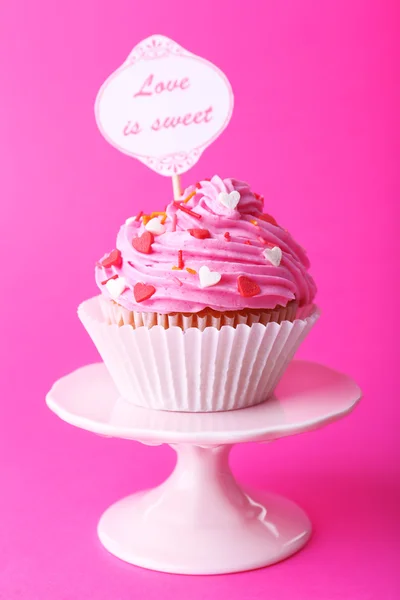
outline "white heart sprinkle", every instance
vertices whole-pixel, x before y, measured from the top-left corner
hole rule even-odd
[[[136,216],[132,216],[134,217],[128,217],[130,218],[126,219],[125,224],[127,225],[131,224],[131,223],[136,221]]]
[[[110,295],[113,299],[117,299],[123,292],[126,288],[127,287],[125,278],[123,277],[119,277],[115,279],[110,279],[105,285]]]
[[[268,248],[263,251],[263,253],[265,257],[273,266],[278,267],[280,264],[282,257],[282,250],[278,247],[276,246],[272,248]]]
[[[157,236],[162,234],[166,231],[166,227],[162,224],[158,218],[159,217],[155,217],[150,220],[149,220],[145,226],[145,229],[153,234]]]
[[[219,193],[218,196],[219,201],[225,206],[231,209],[235,209],[240,200],[240,194],[238,191],[234,190],[229,193],[223,192]]]
[[[210,270],[207,266],[203,266],[199,268],[199,273],[200,287],[203,288],[208,287],[218,284],[221,279],[221,274],[217,272],[210,271]]]

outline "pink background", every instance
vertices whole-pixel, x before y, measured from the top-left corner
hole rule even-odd
[[[399,526],[398,398],[395,388],[395,328],[391,320],[399,246],[395,231],[398,146],[395,84],[396,0],[342,0],[178,1],[12,1],[0,3],[0,117],[1,203],[0,242],[2,250],[1,339],[2,408],[0,426],[0,599],[53,600],[204,599],[389,599],[397,597],[394,572]],[[267,446],[246,445],[233,450],[232,467],[241,481],[287,494],[307,510],[316,528],[312,540],[300,554],[274,567],[244,574],[202,578],[171,576],[131,567],[106,554],[96,538],[96,523],[102,511],[113,501],[130,492],[159,483],[173,468],[174,454],[168,447],[151,448],[118,440],[103,439],[64,424],[46,409],[43,397],[56,378],[99,357],[75,315],[78,302],[94,294],[93,263],[113,244],[119,223],[141,208],[161,209],[171,196],[171,183],[106,144],[96,127],[92,109],[97,89],[141,38],[160,32],[220,66],[232,82],[236,103],[231,125],[183,180],[184,184],[215,173],[243,178],[266,196],[266,208],[308,248],[324,314],[300,354],[354,375],[366,396],[352,416],[325,429]]]

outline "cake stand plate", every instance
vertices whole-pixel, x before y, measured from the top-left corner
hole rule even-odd
[[[179,413],[149,410],[135,406],[121,399],[104,365],[96,364],[86,366],[57,381],[46,397],[48,407],[66,422],[101,435],[136,440],[149,445],[167,443],[177,451],[177,464],[171,476],[157,488],[134,494],[115,503],[101,517],[98,527],[99,539],[112,554],[132,564],[165,572],[191,574],[211,574],[243,571],[268,565],[290,556],[305,544],[311,533],[311,524],[306,514],[290,500],[264,492],[243,490],[236,481],[229,467],[228,456],[233,444],[248,442],[265,442],[320,427],[349,413],[360,399],[361,391],[349,377],[317,364],[303,361],[292,361],[272,398],[262,404],[241,410],[218,413]]]

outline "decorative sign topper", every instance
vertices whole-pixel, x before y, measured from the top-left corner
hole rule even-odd
[[[97,95],[95,106],[96,121],[101,132],[108,142],[124,153],[136,158],[158,173],[167,176],[176,176],[187,171],[197,162],[205,148],[213,142],[227,126],[233,111],[233,93],[229,82],[226,77],[216,66],[204,59],[189,52],[167,37],[156,35],[144,40],[134,48],[123,65],[108,78]]]

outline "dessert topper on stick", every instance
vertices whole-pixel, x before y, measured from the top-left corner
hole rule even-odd
[[[136,158],[161,175],[171,176],[175,199],[181,195],[179,175],[190,169],[199,159],[204,149],[218,137],[228,124],[233,110],[233,93],[229,82],[223,72],[210,62],[189,52],[167,37],[155,34],[136,45],[124,63],[104,83],[98,93],[95,104],[95,115],[99,129],[108,142],[124,153]]]

